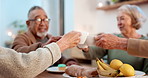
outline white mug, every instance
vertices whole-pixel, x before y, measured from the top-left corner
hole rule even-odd
[[[88,46],[96,45],[95,44],[95,36],[97,35],[89,35],[89,33],[83,32],[82,31],[80,39],[80,43],[78,45],[79,48],[88,48]]]
[[[87,46],[91,46],[95,45],[95,36],[97,35],[88,35],[85,43]]]
[[[81,32],[80,40],[79,44],[84,44],[89,34],[88,32]]]
[[[81,48],[88,48],[88,47],[85,43],[87,38],[89,34],[88,32],[81,32],[80,43],[79,41],[78,47]]]

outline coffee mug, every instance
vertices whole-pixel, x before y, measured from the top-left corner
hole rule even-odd
[[[79,44],[84,44],[89,34],[88,32],[81,32],[80,40]]]
[[[88,35],[90,34],[86,32],[82,32],[81,35],[80,39],[80,43],[78,45],[79,48],[88,48],[88,46],[92,46],[95,45],[95,36],[97,35],[91,35],[93,34]]]
[[[87,46],[91,46],[95,45],[95,36],[97,35],[93,35],[91,34],[89,35],[88,35],[85,43]]]

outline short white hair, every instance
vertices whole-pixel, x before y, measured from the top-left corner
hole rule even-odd
[[[132,26],[135,26],[133,27],[137,29],[141,28],[141,26],[145,23],[146,19],[146,16],[142,10],[142,8],[141,10],[138,6],[134,5],[122,5],[122,6],[118,8],[118,12],[123,12],[127,13],[133,17],[130,18],[134,17],[132,18],[137,22]]]

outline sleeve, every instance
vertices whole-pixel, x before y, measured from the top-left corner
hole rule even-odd
[[[89,51],[87,52],[83,52],[84,56],[88,59],[96,59],[96,56],[98,58],[102,58],[103,57],[107,54],[107,50],[99,47],[93,46],[89,46]]]
[[[63,61],[67,59],[62,55],[61,54],[61,58],[56,62],[55,62],[53,66],[58,66],[58,64],[63,64]]]
[[[148,73],[148,59],[145,59],[144,64],[143,70],[147,75]]]
[[[12,46],[12,49],[16,50],[18,52],[27,53],[31,51],[33,51],[40,47],[41,43],[42,42],[39,42],[29,45],[29,42],[24,35],[20,34],[22,35],[18,35],[15,39]],[[31,42],[30,41],[30,43],[31,43]]]
[[[33,78],[42,72],[51,65],[61,58],[61,52],[59,47],[56,43],[52,43],[50,44],[45,46],[45,48],[39,48],[35,51],[34,51],[27,53],[19,53],[14,50],[0,47],[0,65],[1,69],[0,72],[1,76],[4,76],[4,78]],[[7,72],[7,76],[6,74]]]
[[[128,42],[127,49],[128,53],[132,55],[137,56],[148,58],[148,47],[147,49],[148,44],[148,40],[132,39],[129,39]]]

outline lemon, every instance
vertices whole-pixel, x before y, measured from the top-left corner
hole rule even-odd
[[[131,65],[127,64],[123,64],[119,69],[121,73],[122,72],[124,76],[129,77],[130,76],[134,76],[135,74],[135,70],[134,69]]]
[[[117,70],[122,66],[120,65],[124,65],[123,64],[120,60],[116,59],[112,60],[110,63],[110,67]]]

